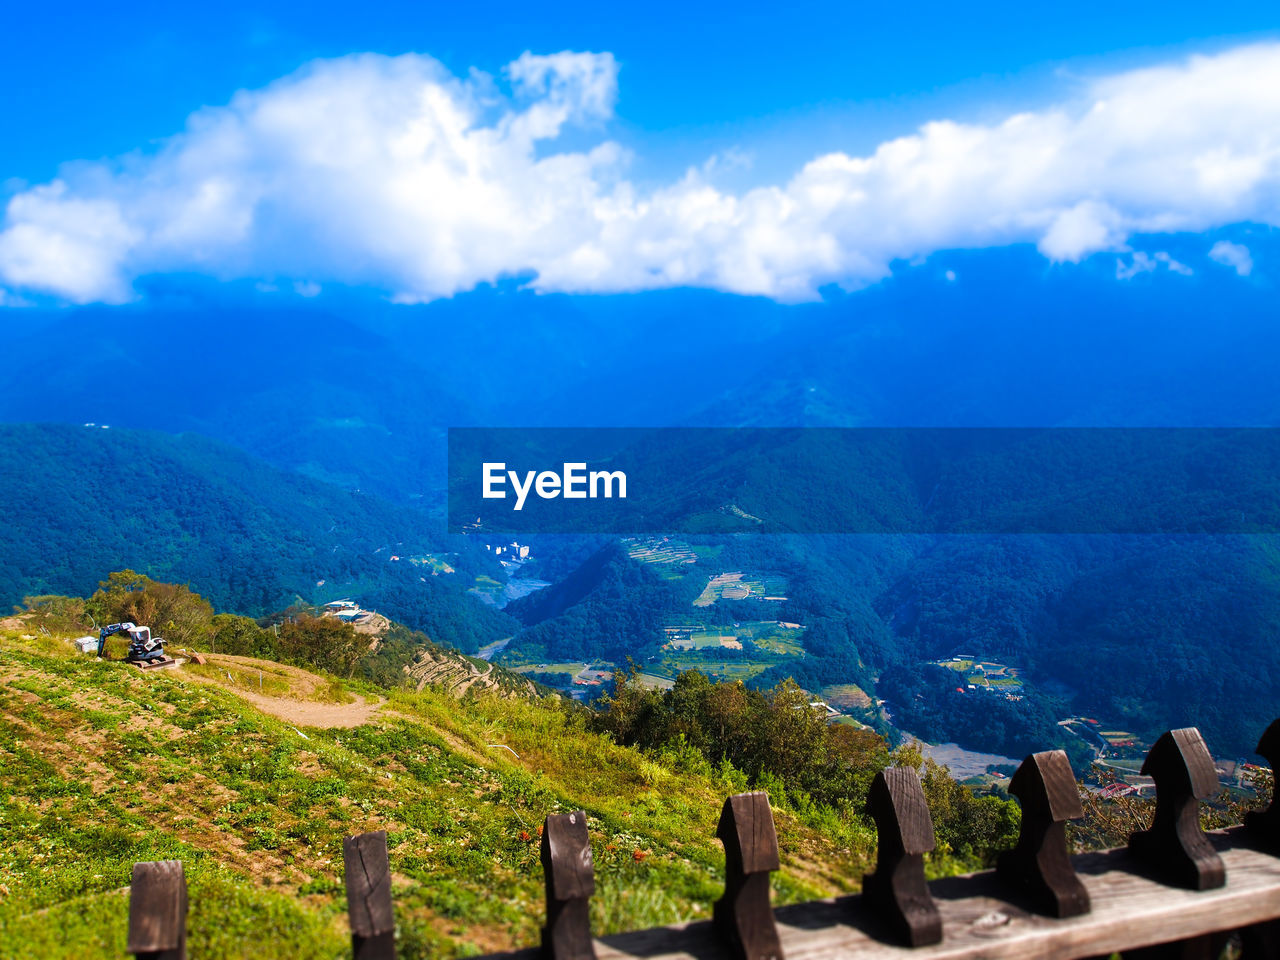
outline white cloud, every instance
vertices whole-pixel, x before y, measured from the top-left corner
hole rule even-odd
[[[1216,242],[1209,252],[1209,257],[1216,262],[1233,268],[1239,276],[1246,277],[1250,275],[1254,264],[1248,247],[1224,240]]]
[[[1126,280],[1143,273],[1155,271],[1162,266],[1173,273],[1188,276],[1193,275],[1193,270],[1186,265],[1172,258],[1168,252],[1161,251],[1151,254],[1141,251],[1134,251],[1126,264],[1124,258],[1116,258],[1116,278],[1122,280]]]
[[[409,303],[450,295],[505,275],[529,273],[544,291],[607,292],[689,284],[792,301],[812,298],[828,282],[852,289],[886,276],[895,260],[916,261],[936,250],[1031,242],[1049,259],[1075,262],[1101,250],[1124,254],[1132,234],[1201,230],[1244,220],[1280,224],[1280,44],[1260,44],[1096,80],[1075,99],[987,124],[937,120],[862,157],[839,152],[816,157],[787,182],[732,193],[712,182],[720,160],[694,167],[674,183],[643,190],[626,179],[627,151],[598,133],[588,148],[563,147],[567,127],[581,128],[575,144],[609,122],[617,95],[617,64],[609,53],[524,54],[504,70],[510,94],[484,74],[455,77],[430,57],[357,55],[316,63],[261,90],[238,93],[226,107],[202,110],[156,152],[67,168],[55,182],[16,191],[0,221],[0,282],[15,292],[44,292],[76,302],[128,300],[137,276],[187,270],[313,290],[326,283],[369,285]],[[1247,274],[1230,245],[1217,244],[1214,257]],[[1155,268],[1142,265],[1136,255],[1117,272]]]

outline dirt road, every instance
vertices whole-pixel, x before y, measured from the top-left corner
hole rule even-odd
[[[323,678],[302,669],[269,661],[231,655],[207,655],[208,666],[216,669],[199,674],[179,667],[184,679],[217,686],[245,700],[263,712],[299,726],[330,728],[351,728],[370,722],[386,701],[381,698],[369,698],[351,693],[352,702],[334,702],[315,698],[327,683]],[[245,670],[261,670],[274,682],[285,681],[288,685],[287,691],[278,696],[258,692],[228,679],[227,668]]]

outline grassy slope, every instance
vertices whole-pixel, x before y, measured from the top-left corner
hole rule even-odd
[[[589,815],[598,881],[594,920],[599,933],[705,916],[721,890],[723,853],[713,837],[720,804],[744,784],[686,757],[647,758],[591,733],[551,703],[484,695],[461,702],[438,690],[394,694],[371,723],[352,729],[296,729],[204,678],[173,671],[150,673],[73,654],[69,645],[55,638],[25,638],[0,632],[0,909],[0,956],[115,957],[124,952],[129,874],[135,860],[182,858],[191,891],[191,955],[202,957],[349,957],[341,858],[342,836],[369,829],[388,829],[403,957],[459,956],[536,942],[543,904],[536,829],[547,813],[585,807]],[[774,876],[780,902],[842,889],[865,868],[872,837],[858,823],[803,823],[782,810],[777,818],[785,868]],[[322,680],[313,686],[332,702],[332,685]]]

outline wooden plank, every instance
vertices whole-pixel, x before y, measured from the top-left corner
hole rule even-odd
[[[175,860],[137,863],[133,866],[127,941],[126,949],[137,957],[149,960],[186,960],[186,920],[188,908],[186,883],[182,863]]]
[[[915,949],[889,944],[873,935],[876,920],[858,895],[775,908],[774,912],[786,960],[1067,960],[1090,957],[1266,923],[1280,917],[1280,859],[1252,847],[1243,827],[1206,835],[1228,870],[1226,886],[1200,892],[1162,884],[1125,849],[1078,855],[1071,859],[1094,905],[1090,913],[1066,919],[1045,918],[1006,900],[1006,889],[991,872],[934,881],[928,886],[941,914],[944,936],[940,943]],[[709,960],[726,956],[709,921],[604,937],[596,942],[597,960]],[[520,951],[502,956],[510,960],[533,960],[537,951]]]
[[[395,960],[394,932],[395,926],[390,880],[391,876],[385,831],[375,831],[345,838],[343,842],[344,868],[349,920],[352,934],[353,956],[358,960]]]

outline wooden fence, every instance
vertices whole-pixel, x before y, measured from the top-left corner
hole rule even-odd
[[[735,795],[725,801],[717,832],[726,852],[725,893],[715,905],[712,920],[593,939],[588,906],[596,884],[584,812],[547,816],[540,848],[546,888],[546,919],[540,947],[492,956],[490,960],[763,960],[1044,958],[1062,960],[1122,955],[1125,960],[1212,960],[1232,938],[1241,960],[1280,958],[1280,796],[1267,811],[1249,814],[1244,826],[1205,834],[1199,823],[1200,803],[1219,790],[1212,759],[1197,728],[1166,731],[1152,747],[1141,770],[1155,780],[1158,800],[1150,828],[1133,834],[1127,848],[1070,856],[1064,824],[1084,815],[1064,751],[1037,752],[1020,765],[1009,787],[1022,806],[1021,834],[1014,848],[1000,855],[996,870],[926,883],[922,857],[935,847],[931,820],[917,772],[902,766],[878,773],[867,803],[878,830],[878,861],[859,894],[772,909],[769,874],[781,866],[768,796],[760,792]],[[395,960],[395,923],[385,831],[350,837],[344,842],[345,876],[354,960]],[[180,861],[134,865],[127,948],[140,959],[185,960],[187,896]],[[1268,728],[1257,749],[1276,769],[1280,759],[1279,719]]]

